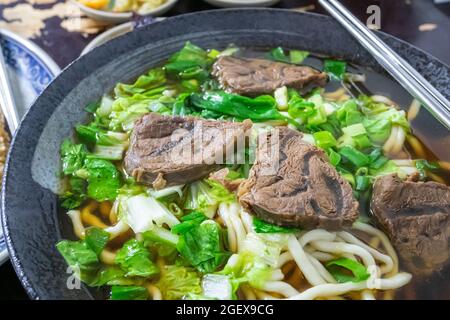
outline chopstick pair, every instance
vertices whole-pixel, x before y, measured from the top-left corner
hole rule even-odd
[[[407,62],[395,52],[378,37],[364,25],[337,0],[319,0],[319,3],[368,51],[389,74],[395,79],[437,119],[450,131],[450,104],[448,100],[421,75]]]

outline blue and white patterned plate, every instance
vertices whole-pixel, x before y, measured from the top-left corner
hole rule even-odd
[[[29,40],[26,40],[6,30],[0,30],[0,44],[3,51],[8,69],[8,75],[12,85],[15,101],[19,116],[22,117],[28,108],[36,98],[54,77],[59,74],[60,69],[54,61],[40,48]],[[3,237],[3,231],[0,226],[0,265],[8,259],[8,255],[5,243]]]

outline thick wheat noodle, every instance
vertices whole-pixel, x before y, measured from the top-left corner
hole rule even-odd
[[[339,232],[339,235],[343,238],[349,243],[352,243],[357,245],[369,251],[375,259],[384,263],[384,266],[380,268],[382,274],[388,273],[393,270],[394,266],[394,262],[392,258],[390,256],[383,254],[369,246],[351,234],[347,232],[343,231],[344,232]],[[376,239],[380,239],[377,236]]]
[[[324,97],[329,100],[338,100],[346,93],[345,89],[341,87],[341,88],[338,89],[332,92],[328,92],[324,93]]]
[[[280,268],[285,264],[288,262],[293,260],[293,258],[292,254],[288,251],[284,252],[279,256],[278,264],[277,262],[277,267]]]
[[[336,281],[334,278],[322,264],[321,262],[311,255],[309,254],[307,254],[308,257],[311,262],[316,268],[319,273],[323,279],[324,279],[329,283],[336,283]]]
[[[358,246],[352,244],[332,242],[326,241],[314,241],[310,244],[318,250],[341,255],[344,253],[348,253],[353,254],[360,257],[367,268],[371,267],[376,265],[375,259],[372,256],[368,251]]]
[[[421,105],[419,101],[417,99],[413,99],[413,100],[408,110],[407,114],[407,118],[410,122],[416,118],[420,110]]]
[[[283,271],[282,273],[281,269],[277,269],[273,271],[271,276],[270,279],[270,280],[275,281],[279,281],[283,280],[284,276]]]
[[[386,96],[378,95],[374,95],[370,98],[375,102],[382,103],[391,106],[393,106],[398,105]]]
[[[257,300],[257,298],[252,288],[246,285],[242,285],[240,288],[246,300]]]
[[[317,259],[317,260],[325,262],[335,259],[335,258],[336,257],[331,254],[318,251],[313,251],[315,252],[310,253],[310,255]]]
[[[252,216],[241,207],[240,212],[240,216],[243,224],[245,228],[247,233],[249,233],[253,232],[253,220]]]
[[[228,243],[231,252],[237,252],[237,239],[235,231],[233,225],[229,219],[226,206],[227,206],[224,202],[219,205],[218,211],[227,228]]]
[[[442,184],[446,184],[446,183],[445,179],[438,175],[432,172],[428,171],[426,172],[427,176],[428,176],[433,180],[437,182]]]
[[[121,201],[118,200],[114,201],[114,202],[110,212],[109,219],[110,223],[112,224],[116,224],[117,222],[117,215],[118,207],[120,202]]]
[[[288,240],[288,248],[296,263],[307,280],[313,286],[326,283],[326,281],[322,278],[318,272],[311,263],[303,249],[300,243],[294,235],[291,235]]]
[[[235,231],[237,243],[237,249],[238,253],[243,247],[243,244],[246,237],[246,232],[241,220],[239,216],[239,205],[237,204],[232,203],[228,205],[228,207],[230,220],[233,225]]]
[[[278,300],[278,298],[269,294],[269,293],[262,291],[263,290],[254,289],[254,292],[257,298],[261,300]]]
[[[450,162],[444,161],[439,161],[438,163],[441,169],[445,170],[446,171],[450,171]]]
[[[353,224],[352,228],[358,230],[362,231],[369,234],[373,236],[377,236],[380,240],[388,256],[390,256],[393,261],[394,265],[392,271],[387,275],[392,275],[397,273],[398,271],[398,257],[387,236],[381,231],[367,224],[358,221]]]
[[[339,296],[351,291],[360,291],[366,289],[388,290],[392,289],[396,289],[405,285],[411,280],[411,275],[406,273],[400,273],[388,279],[375,279],[371,281],[365,281],[354,283],[355,282],[350,282],[338,284],[324,284],[318,285],[306,290],[298,295],[288,298],[291,300],[312,300],[320,297]]]
[[[378,248],[380,246],[381,242],[379,238],[377,237],[372,237],[372,238],[369,243],[369,246],[373,248]]]
[[[103,249],[100,255],[100,258],[101,262],[102,262],[109,265],[114,265],[115,263],[115,261],[116,253],[108,250],[109,249]]]
[[[397,131],[397,135],[394,143],[391,149],[391,153],[394,154],[395,154],[399,153],[402,149],[403,148],[406,136],[405,130],[403,128],[399,127]]]
[[[414,166],[414,164],[412,160],[410,159],[393,159],[395,160],[391,160],[398,166],[405,166],[409,167]]]
[[[121,220],[118,221],[116,225],[105,228],[104,230],[110,234],[110,240],[113,239],[126,232],[130,229],[129,225]]]
[[[79,210],[68,210],[67,214],[71,220],[73,228],[75,234],[79,239],[83,239],[85,236],[85,229],[81,220],[81,214]]]
[[[274,293],[278,293],[286,297],[291,297],[299,294],[299,292],[293,287],[289,284],[285,282],[281,281],[266,281],[261,289],[265,291]]]
[[[329,241],[334,241],[336,238],[336,234],[328,232],[328,231],[321,229],[317,229],[308,232],[302,235],[299,239],[299,243],[304,247],[309,243],[312,241],[322,240]]]
[[[417,138],[412,135],[408,135],[406,138],[409,144],[412,148],[418,159],[419,158],[426,158],[427,155],[425,150],[422,144]]]
[[[149,284],[146,286],[147,290],[152,298],[152,300],[162,300],[162,296],[161,292],[156,286],[152,284]]]
[[[390,153],[396,141],[399,128],[398,126],[394,126],[391,130],[391,131],[390,135],[386,141],[383,146],[383,150],[386,154]]]
[[[368,290],[363,290],[361,294],[362,300],[375,300],[375,297],[372,291]]]

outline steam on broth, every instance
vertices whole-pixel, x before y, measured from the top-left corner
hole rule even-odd
[[[425,276],[413,273],[398,252],[395,235],[386,233],[374,217],[371,200],[374,181],[393,174],[401,180],[399,188],[422,188],[421,180],[448,185],[450,156],[440,145],[448,145],[449,133],[437,124],[432,137],[428,136],[430,116],[395,83],[384,75],[336,60],[322,58],[303,51],[277,49],[267,50],[229,47],[222,51],[205,50],[189,43],[165,63],[128,84],[120,83],[99,101],[85,107],[92,116],[91,123],[75,127],[75,141],[66,140],[61,147],[62,168],[68,188],[60,200],[61,208],[70,219],[76,241],[59,241],[57,248],[82,281],[89,286],[105,288],[110,299],[370,299],[427,298],[430,290],[422,289],[423,283],[447,273],[446,261],[432,265],[437,271]],[[326,183],[322,192],[338,206],[342,203],[354,203],[356,217],[343,221],[335,206],[325,215],[326,201],[314,192],[308,197],[312,209],[271,206],[271,220],[257,210],[259,199],[249,203],[242,200],[246,193],[256,194],[258,186],[248,182],[258,175],[257,154],[261,145],[255,142],[256,150],[249,148],[262,134],[273,134],[277,130],[292,136],[286,146],[298,145],[291,157],[306,157],[299,149],[312,150],[320,164],[317,168],[310,164],[298,174],[312,184]],[[204,127],[241,130],[230,140],[211,135],[208,146],[216,152],[230,146],[237,154],[236,139],[241,133],[245,138],[241,162],[205,168],[203,163],[193,165],[177,164],[176,171],[167,155],[184,139],[171,136],[176,127],[194,131],[199,122]],[[279,184],[273,191],[281,204],[286,198]],[[295,192],[292,197],[305,197],[306,192],[293,181]],[[321,222],[311,228],[307,209]],[[338,191],[327,184],[331,180],[344,187]],[[448,215],[449,205],[436,211]],[[346,200],[337,194],[350,190]],[[276,180],[289,179],[276,172]],[[314,180],[325,171],[334,173]],[[284,209],[295,215],[286,219]],[[277,145],[283,152],[287,150],[280,141]],[[449,296],[447,287],[439,295]],[[299,83],[299,74],[308,75]],[[256,72],[251,68],[265,68]]]

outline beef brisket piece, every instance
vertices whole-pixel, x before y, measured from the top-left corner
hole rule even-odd
[[[286,86],[294,88],[299,90],[308,87],[324,86],[327,81],[327,75],[312,68],[307,66],[301,66],[261,59],[253,59],[239,58],[228,56],[218,58],[213,67],[213,75],[217,78],[224,90],[232,93],[254,97],[266,93],[272,93],[279,87]]]
[[[238,193],[240,201],[244,208],[254,213],[267,222],[282,226],[295,226],[308,229],[321,228],[336,230],[346,227],[351,226],[358,216],[359,204],[353,197],[353,192],[349,183],[341,177],[328,161],[326,155],[323,151],[301,139],[302,135],[297,131],[285,127],[271,132],[267,137],[260,137],[255,163],[251,169],[248,180],[241,184]]]
[[[152,186],[156,189],[192,182],[205,177],[211,172],[219,168],[220,163],[224,162],[224,156],[234,152],[237,138],[245,136],[247,130],[253,125],[247,120],[241,123],[210,120],[205,120],[193,117],[164,116],[154,113],[148,113],[136,121],[131,137],[130,147],[126,154],[124,161],[124,166],[127,173],[135,178],[137,182]]]
[[[434,182],[425,182],[403,181],[394,174],[378,178],[375,183],[371,203],[371,209],[378,223],[387,234],[408,269],[417,275],[427,275],[439,270],[449,262],[450,250],[450,187]]]

